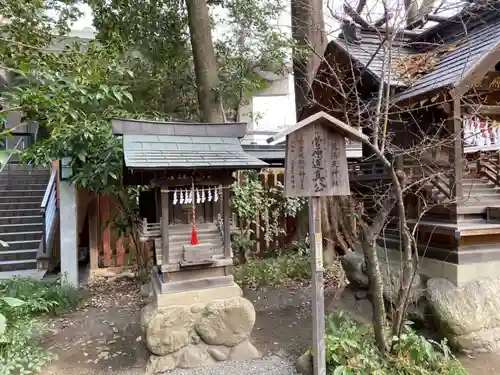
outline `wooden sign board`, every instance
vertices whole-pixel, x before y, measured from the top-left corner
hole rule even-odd
[[[349,177],[346,150],[346,142],[344,136],[335,131],[332,127],[316,122],[305,126],[287,135],[285,179],[285,195],[289,197],[311,197],[345,195],[350,195]]]

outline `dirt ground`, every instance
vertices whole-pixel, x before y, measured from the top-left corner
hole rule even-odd
[[[48,322],[51,332],[45,336],[44,345],[57,354],[58,358],[42,371],[41,375],[143,375],[148,353],[142,340],[139,324],[140,309],[144,304],[134,281],[125,279],[114,282],[102,281],[90,289],[91,297],[79,310]],[[245,291],[246,298],[253,302],[257,312],[257,319],[253,334],[253,342],[264,355],[276,355],[284,357],[298,357],[309,346],[312,335],[311,325],[310,287],[301,285],[290,285],[282,288],[254,291]],[[500,373],[500,356],[490,355],[481,355],[474,358],[465,357],[461,358],[471,375],[482,375],[488,373]],[[345,309],[362,315],[367,306],[357,306],[355,299],[343,298],[333,300],[328,309]],[[326,300],[334,299],[328,293]]]

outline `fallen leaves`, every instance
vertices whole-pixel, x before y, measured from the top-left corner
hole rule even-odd
[[[126,274],[122,276],[114,276],[110,278],[97,278],[87,287],[90,297],[83,305],[81,309],[96,308],[100,309],[102,311],[106,311],[111,308],[119,307],[127,309],[136,309],[142,307],[143,301],[139,293],[139,288],[135,279]]]
[[[458,44],[443,46],[434,50],[426,52],[413,54],[397,59],[394,70],[407,85],[410,85],[423,76],[435,70],[439,62],[444,55],[457,49]]]

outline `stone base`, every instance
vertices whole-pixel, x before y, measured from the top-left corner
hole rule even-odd
[[[147,346],[152,353],[146,369],[146,375],[151,375],[171,370],[175,368],[188,368],[213,365],[217,362],[227,360],[242,360],[258,358],[260,354],[248,339],[255,323],[255,311],[251,302],[241,297],[242,292],[238,285],[233,285],[216,288],[212,288],[165,294],[155,292],[156,296],[155,301],[143,308],[141,319],[141,327],[145,336]]]
[[[205,304],[213,300],[241,297],[243,293],[241,289],[234,281],[233,276],[224,276],[222,277],[180,281],[178,282],[162,282],[161,277],[158,273],[153,272],[151,276],[151,282],[155,303],[158,308],[180,305]],[[206,287],[217,283],[218,286]],[[176,290],[189,288],[188,290],[178,291]]]
[[[500,276],[477,279],[459,287],[447,280],[442,278],[430,279],[427,284],[427,301],[440,327],[455,346],[468,352],[485,352],[500,353]]]
[[[442,275],[430,276],[427,269],[419,269],[408,296],[410,300],[409,313],[413,319],[421,321],[434,331],[442,333],[458,349],[473,352],[489,352],[500,353],[500,276],[492,277],[488,275],[464,282],[457,286],[455,282],[446,278]],[[400,269],[400,263],[389,257],[389,261],[380,256],[380,266],[384,287],[384,296],[387,306],[393,306],[399,289]],[[363,290],[369,290],[369,283],[362,253],[354,252],[343,257],[342,264],[347,278],[351,281],[351,286]]]

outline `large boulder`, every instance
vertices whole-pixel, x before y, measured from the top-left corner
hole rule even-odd
[[[148,325],[151,320],[152,316],[153,316],[157,309],[154,303],[150,303],[143,307],[141,311],[140,323],[141,327],[141,332],[146,333]]]
[[[158,374],[177,368],[188,368],[212,365],[220,361],[253,359],[260,356],[258,350],[250,343],[249,338],[252,329],[255,323],[255,311],[252,304],[246,299],[239,297],[215,300],[205,304],[201,303],[164,307],[157,307],[152,304],[147,306],[142,310],[141,319],[141,327],[145,333],[147,346],[152,353],[147,368],[146,375]]]
[[[166,355],[175,352],[191,343],[195,324],[200,314],[193,313],[190,306],[175,306],[157,310],[152,313],[147,326],[146,335],[146,342],[148,347],[151,352],[157,355]]]
[[[247,339],[233,347],[232,347],[229,355],[229,359],[234,361],[243,360],[255,359],[260,358],[260,353],[251,342]]]
[[[383,282],[384,292],[383,290],[384,297],[388,302],[393,303],[396,301],[400,286],[401,275],[402,271],[400,262],[387,259],[382,248],[378,248],[378,257],[380,266],[380,270]],[[362,251],[359,250],[348,253],[340,260],[347,278],[350,282],[356,284],[359,288],[369,289],[369,283],[368,272]],[[425,283],[421,276],[417,273],[413,279],[410,291],[409,298],[410,303],[416,304],[425,294]]]
[[[178,358],[177,365],[178,368],[191,368],[203,366],[210,366],[216,363],[216,361],[207,351],[203,346],[189,345],[181,350],[176,356]]]
[[[428,302],[440,326],[452,342],[463,349],[482,352],[500,352],[500,277],[477,279],[459,287],[444,278],[434,278],[429,280],[427,284],[427,296]]]
[[[208,303],[204,310],[202,311],[201,316],[196,325],[196,331],[205,343],[211,345],[217,345],[234,346],[240,343],[249,337],[255,323],[256,316],[254,307],[247,299],[240,297],[223,300],[218,300]]]

